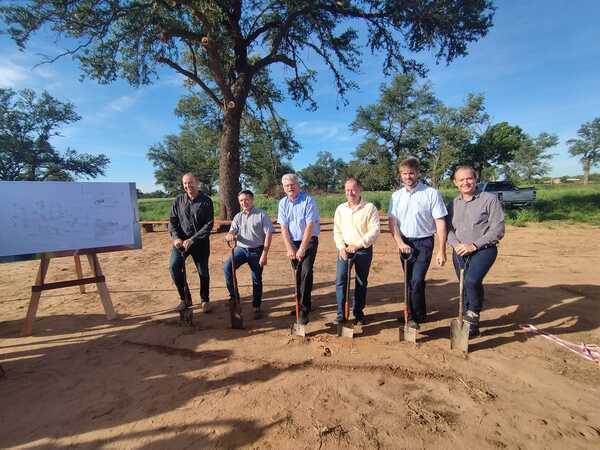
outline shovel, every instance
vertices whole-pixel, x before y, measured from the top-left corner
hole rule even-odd
[[[410,313],[410,301],[409,278],[408,274],[409,272],[409,265],[412,261],[413,256],[412,251],[409,255],[400,252],[400,257],[404,273],[404,333],[402,333],[402,329],[399,330],[399,339],[408,342],[416,344],[417,336],[417,331],[415,328],[409,327]]]
[[[346,279],[347,283],[346,286],[345,297],[344,314],[342,322],[338,324],[337,335],[340,336],[353,339],[354,335],[354,324],[349,319],[350,288],[351,275],[352,265],[354,257],[354,254],[348,254],[347,274]]]
[[[231,241],[226,241],[231,250],[232,274],[234,289],[234,296],[229,300],[229,304],[231,327],[234,329],[243,329],[243,320],[239,293],[236,272],[236,268],[234,258],[234,250],[238,242],[234,239]]]
[[[452,350],[459,350],[464,353],[468,353],[469,337],[469,324],[463,320],[464,287],[464,275],[468,262],[468,258],[466,258],[464,266],[460,268],[459,277],[459,314],[457,319],[452,319],[450,323],[451,337],[450,345]]]
[[[298,279],[297,274],[300,263],[297,260],[291,261],[291,268],[294,280],[295,294],[295,301],[296,321],[292,324],[291,329],[291,334],[294,335],[299,336],[304,338],[306,336],[305,325],[300,323],[300,301],[298,287]],[[296,265],[294,265],[294,261],[296,261]]]
[[[191,294],[187,280],[186,266],[185,262],[186,254],[185,250],[180,249],[181,254],[184,259],[182,268],[184,291],[184,300],[186,307],[179,312],[180,317],[179,322],[181,325],[190,327],[193,326],[193,312],[191,308],[192,303],[192,299]]]

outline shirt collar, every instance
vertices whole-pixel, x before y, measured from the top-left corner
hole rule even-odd
[[[401,189],[405,190],[403,191],[410,195],[411,194],[424,190],[426,187],[422,181],[418,181],[414,191],[409,191],[405,186]]]
[[[361,200],[358,205],[354,208],[351,207],[348,201],[346,203],[345,201],[345,206],[349,209],[354,210],[352,211],[358,210],[364,207],[366,203],[361,197]]]
[[[464,200],[462,194],[459,194],[459,199],[465,203],[467,203],[473,201],[478,198],[481,194],[480,190],[477,187],[471,200],[467,201]]]

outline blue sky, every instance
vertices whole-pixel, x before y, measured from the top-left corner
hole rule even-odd
[[[596,0],[533,0],[529,1],[498,1],[494,26],[485,38],[469,46],[469,55],[446,65],[436,65],[431,55],[423,54],[418,57],[430,67],[429,77],[436,95],[449,105],[459,106],[470,92],[485,93],[487,110],[494,122],[506,121],[520,126],[532,136],[544,131],[558,134],[561,143],[553,149],[552,176],[581,173],[579,161],[569,156],[565,141],[575,136],[580,125],[600,115],[600,2]],[[83,120],[63,129],[62,137],[55,138],[54,144],[60,150],[70,147],[82,152],[104,153],[112,160],[106,176],[97,181],[134,181],[144,191],[155,190],[153,168],[146,158],[148,147],[161,141],[166,134],[179,132],[179,121],[173,113],[177,100],[185,91],[180,77],[171,70],[163,70],[155,84],[135,89],[121,81],[103,86],[89,80],[79,81],[80,69],[70,60],[64,58],[53,64],[33,67],[40,59],[39,53],[56,54],[59,50],[47,36],[35,36],[26,52],[19,52],[6,35],[0,35],[0,87],[43,89],[59,99],[72,101]],[[315,93],[320,108],[315,112],[307,112],[286,101],[278,110],[289,120],[302,149],[292,162],[297,170],[313,162],[318,151],[326,150],[347,161],[362,139],[361,135],[351,133],[348,126],[354,118],[357,108],[374,102],[378,96],[380,83],[387,81],[381,73],[380,59],[364,54],[362,71],[354,77],[361,89],[348,95],[349,104],[345,106],[337,99],[330,74],[320,71]]]

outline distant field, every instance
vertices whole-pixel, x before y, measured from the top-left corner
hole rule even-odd
[[[600,225],[600,184],[591,184],[587,186],[577,185],[537,185],[537,200],[533,207],[524,209],[512,209],[506,211],[507,222],[518,226],[522,226],[529,222],[564,221]],[[167,219],[169,215],[172,199],[142,199],[138,200],[141,220],[160,220]],[[343,194],[317,195],[317,200],[321,215],[325,217],[332,217],[338,204],[346,200]],[[366,192],[362,194],[366,200],[374,203],[380,211],[386,212],[391,192]],[[276,216],[278,200],[258,195],[255,199],[255,205],[265,210],[272,216]],[[447,202],[456,195],[456,191],[452,189],[442,189],[441,192]],[[213,197],[216,211],[215,216],[219,214],[219,198]]]

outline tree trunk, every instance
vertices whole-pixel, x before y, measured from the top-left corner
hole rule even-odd
[[[583,168],[583,173],[584,177],[583,180],[583,184],[586,185],[589,183],[589,177],[591,161],[591,158],[582,158]]]
[[[240,132],[241,112],[242,108],[237,105],[234,109],[229,109],[225,112],[222,131],[219,146],[219,179],[220,219],[225,220],[232,220],[235,215],[240,209],[239,203],[237,197],[241,189],[240,178],[240,154],[239,150],[240,142]]]

